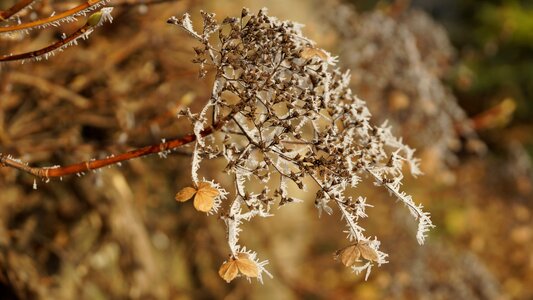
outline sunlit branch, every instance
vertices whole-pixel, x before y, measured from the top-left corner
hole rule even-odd
[[[43,27],[58,24],[56,23],[66,19],[68,21],[80,15],[85,15],[89,11],[101,6],[101,5],[109,0],[89,0],[84,3],[73,8],[58,14],[45,18],[26,23],[3,27],[0,27],[0,33],[5,33],[18,31],[22,31],[30,29],[37,27]]]
[[[39,57],[46,57],[46,55],[51,53],[56,50],[68,47],[70,43],[74,42],[88,33],[93,30],[93,27],[87,24],[85,25],[73,33],[69,35],[64,39],[56,42],[50,45],[45,47],[38,50],[23,53],[12,55],[6,55],[0,57],[0,62],[14,61],[19,60],[31,59],[35,59]]]
[[[117,155],[101,159],[86,161],[62,167],[31,167],[24,163],[6,154],[0,154],[0,166],[11,167],[31,174],[38,177],[47,179],[75,174],[79,174],[90,171],[102,168],[106,166],[117,164],[129,160],[145,156],[152,154],[166,152],[190,143],[196,140],[195,134],[190,134],[185,136],[157,144],[140,148]],[[209,135],[221,128],[228,119],[227,117],[201,131],[201,136],[204,137]]]
[[[0,11],[0,22],[2,22],[8,19],[32,3],[35,0],[21,0],[16,3],[12,6],[6,10],[2,11]]]
[[[86,24],[73,33],[63,39],[41,49],[20,54],[0,56],[0,62],[12,61],[29,59],[38,60],[42,58],[47,58],[52,55],[53,55],[56,50],[60,51],[72,45],[76,45],[79,38],[86,38],[93,32],[94,28],[99,26],[108,21],[112,22],[111,12],[114,8],[110,7],[106,7],[93,14],[89,17]]]
[[[141,5],[152,5],[170,2],[175,2],[180,0],[113,0],[110,4],[111,6],[116,7],[125,7]]]

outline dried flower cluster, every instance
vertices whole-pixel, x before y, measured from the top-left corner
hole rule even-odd
[[[343,263],[357,273],[365,271],[367,277],[374,264],[386,263],[387,254],[379,250],[380,242],[367,236],[358,221],[366,216],[366,198],[349,196],[345,190],[356,187],[366,177],[385,188],[408,207],[413,216],[418,219],[417,239],[421,245],[432,225],[429,215],[406,194],[400,190],[403,177],[402,166],[406,162],[412,175],[419,175],[418,161],[413,156],[414,151],[391,134],[391,129],[386,123],[377,127],[370,123],[371,116],[364,101],[357,98],[348,87],[350,75],[335,68],[336,60],[327,52],[314,46],[312,41],[302,35],[300,25],[267,16],[265,8],[254,15],[244,8],[240,18],[226,18],[220,25],[215,21],[214,14],[202,12],[204,26],[201,32],[194,31],[188,13],[180,18],[172,17],[168,22],[180,26],[201,43],[201,47],[195,48],[196,57],[193,61],[200,65],[200,77],[205,76],[209,68],[213,68],[216,72],[211,98],[199,114],[194,114],[188,110],[181,113],[193,122],[196,140],[192,164],[192,177],[195,187],[188,187],[177,194],[176,199],[182,202],[195,196],[195,206],[198,210],[217,214],[228,193],[218,185],[198,178],[198,170],[202,159],[223,156],[227,162],[225,172],[234,178],[234,197],[228,204],[229,209],[220,213],[226,223],[230,257],[222,266],[219,273],[228,282],[240,273],[248,278],[256,277],[261,281],[267,261],[259,261],[255,252],[247,249],[239,243],[240,224],[255,217],[271,217],[273,204],[281,205],[302,201],[291,196],[290,185],[305,191],[316,191],[315,204],[319,215],[323,212],[331,215],[336,207],[347,226],[347,236],[351,244],[336,253]],[[206,137],[200,134],[210,121],[219,131]]]

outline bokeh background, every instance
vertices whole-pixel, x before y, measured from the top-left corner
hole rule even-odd
[[[367,282],[333,260],[333,252],[347,245],[339,215],[317,217],[312,195],[297,195],[307,202],[278,209],[275,217],[244,225],[243,243],[258,251],[260,259],[270,259],[269,269],[275,276],[261,284],[240,278],[227,285],[216,272],[228,254],[222,220],[197,213],[191,205],[175,203],[174,194],[190,182],[190,149],[185,148],[165,159],[155,156],[136,160],[79,177],[74,176],[47,183],[38,181],[36,191],[32,187],[35,178],[12,169],[0,168],[0,299],[533,299],[533,290],[533,60],[533,7],[529,1],[508,0],[418,1],[301,1],[186,1],[112,0],[114,22],[97,29],[89,39],[43,62],[0,64],[0,153],[8,153],[36,166],[63,165],[105,156],[189,133],[190,125],[174,117],[180,108],[200,109],[211,93],[211,78],[199,80],[196,66],[191,62],[195,41],[182,31],[165,23],[169,16],[190,12],[197,23],[200,9],[216,12],[219,19],[239,15],[243,5],[254,11],[267,6],[271,15],[305,24],[304,33],[323,48],[339,56],[341,68],[352,69],[352,90],[367,102],[377,124],[387,119],[410,146],[416,147],[426,176],[406,179],[405,190],[430,211],[436,227],[423,247],[415,239],[416,225],[405,208],[377,186],[363,185],[356,191],[374,205],[364,223],[368,235],[380,237],[383,251],[390,253],[389,263],[374,269]],[[23,35],[0,35],[0,54],[25,52],[43,47],[85,24],[82,20]],[[67,9],[82,2],[42,0],[20,14],[22,22]],[[203,162],[201,174],[229,187],[232,181],[222,175],[222,161]],[[2,0],[0,10],[10,6],[14,1]]]

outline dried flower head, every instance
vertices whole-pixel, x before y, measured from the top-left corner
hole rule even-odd
[[[192,60],[200,66],[200,78],[206,75],[208,66],[216,71],[211,98],[197,115],[187,111],[180,113],[193,123],[196,140],[192,163],[192,178],[198,188],[187,188],[178,193],[177,199],[182,201],[200,193],[198,173],[200,162],[203,158],[223,157],[227,163],[224,171],[234,179],[235,196],[228,204],[229,210],[221,216],[227,227],[228,243],[232,258],[221,266],[219,275],[228,282],[240,273],[261,280],[267,261],[257,261],[255,252],[247,250],[239,244],[240,224],[255,217],[272,217],[272,207],[276,202],[280,205],[302,201],[292,196],[288,188],[290,183],[305,191],[316,190],[315,205],[319,213],[332,214],[335,207],[340,211],[341,217],[346,223],[348,238],[353,244],[338,252],[342,262],[358,273],[366,270],[367,277],[374,264],[386,263],[387,255],[379,250],[379,240],[366,237],[358,221],[366,216],[366,199],[359,197],[355,199],[345,193],[346,189],[355,187],[367,178],[382,186],[407,206],[419,223],[417,238],[421,245],[432,225],[429,215],[406,194],[400,190],[403,177],[402,167],[406,162],[412,175],[419,175],[418,160],[413,157],[414,151],[391,134],[391,129],[386,123],[378,127],[370,123],[371,115],[365,103],[354,95],[348,86],[350,79],[349,72],[341,72],[336,66],[336,58],[301,34],[300,25],[268,16],[264,8],[254,15],[244,8],[240,18],[227,18],[220,24],[215,21],[213,14],[202,12],[204,27],[200,32],[195,31],[188,14],[180,18],[173,17],[167,22],[180,26],[202,45],[194,49],[197,56]],[[258,193],[247,189],[250,183],[263,187]],[[203,135],[206,127],[218,130],[215,134]],[[225,199],[226,192],[217,186],[221,199]]]

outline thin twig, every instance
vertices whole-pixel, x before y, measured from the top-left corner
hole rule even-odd
[[[73,18],[91,9],[98,7],[108,0],[88,0],[88,1],[73,8],[58,14],[45,18],[37,20],[27,23],[19,24],[11,26],[4,27],[0,27],[0,33],[4,33],[17,31],[26,30],[37,27],[41,27],[58,22],[64,19]]]
[[[31,4],[34,0],[20,0],[20,1],[16,3],[12,6],[6,10],[2,11],[0,11],[0,22],[2,22],[8,19],[26,7]]]
[[[33,51],[12,55],[6,55],[0,57],[0,62],[15,61],[17,60],[34,59],[45,55],[63,47],[66,47],[70,43],[81,37],[88,32],[94,27],[88,24],[86,24],[80,28],[76,31],[68,36],[64,39],[56,42],[46,47]]]
[[[87,38],[93,32],[96,27],[100,26],[106,22],[112,22],[112,17],[110,13],[114,9],[111,7],[104,7],[99,11],[91,15],[88,19],[86,24],[73,33],[61,40],[48,46],[38,50],[14,55],[9,55],[0,57],[0,62],[30,59],[39,60],[43,57],[46,58],[54,54],[55,49],[56,50],[60,51],[72,45],[76,45],[79,38]]]
[[[315,182],[329,199],[333,200],[333,201],[338,207],[351,230],[356,241],[357,243],[363,237],[361,231],[356,228],[357,226],[353,219],[350,216],[343,206],[345,204],[344,203],[334,197],[330,195],[328,191],[314,175],[310,172],[306,172]],[[358,235],[361,234],[361,236]]]
[[[24,163],[5,154],[0,154],[0,166],[11,167],[31,174],[38,177],[47,179],[60,177],[75,174],[79,174],[98,169],[132,159],[141,157],[152,154],[168,151],[190,143],[196,140],[196,134],[190,134],[183,137],[153,145],[147,146],[103,159],[86,161],[62,167],[31,167]],[[200,135],[203,137],[207,136],[220,129],[231,116],[231,114],[222,119],[217,123],[201,131]]]
[[[120,7],[122,6],[126,7],[140,5],[151,5],[164,3],[169,2],[174,2],[179,0],[115,0],[110,3],[110,6],[115,7]]]

